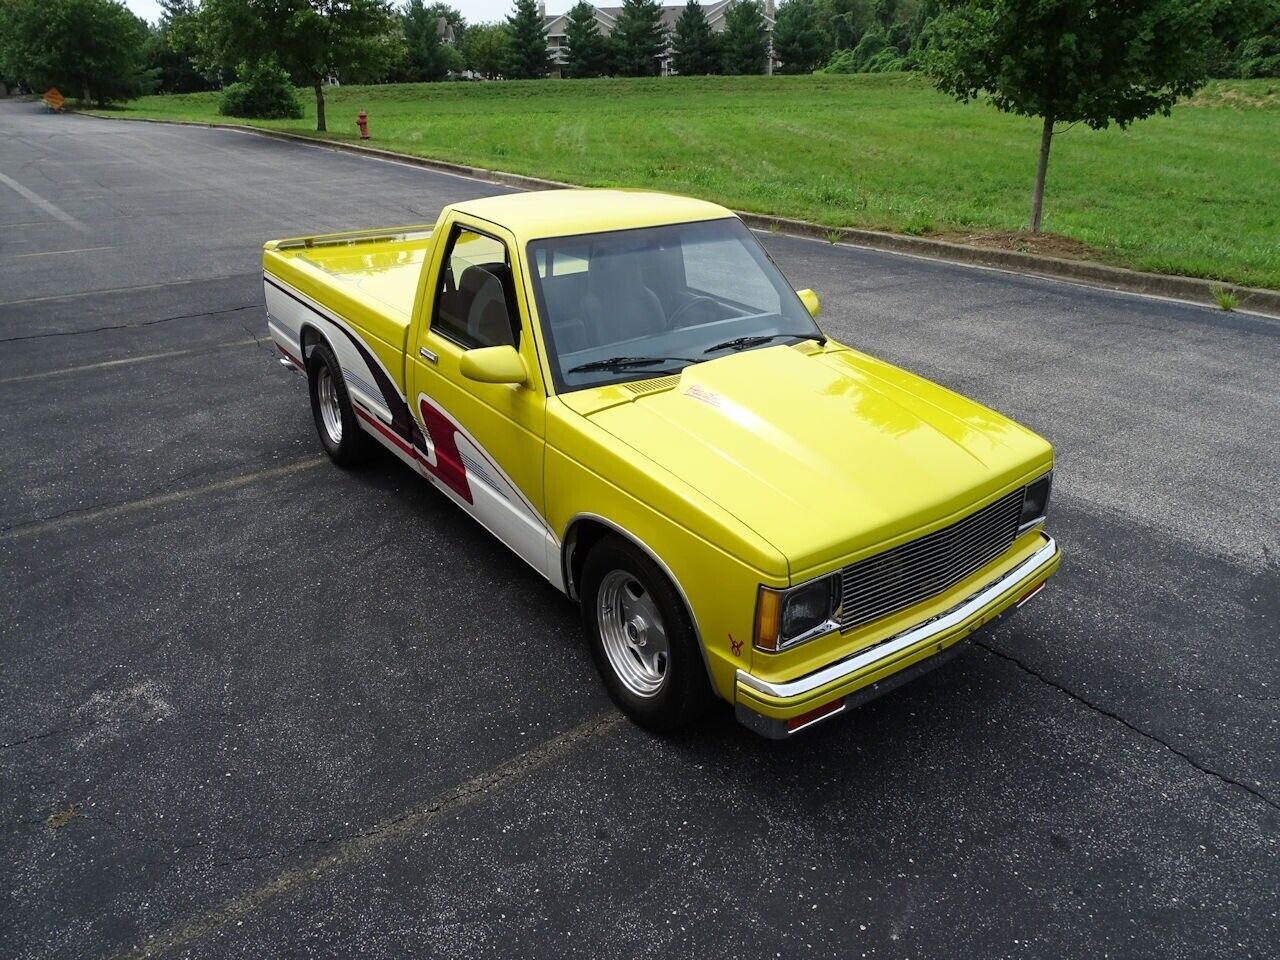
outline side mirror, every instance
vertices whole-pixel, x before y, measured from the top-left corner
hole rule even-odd
[[[522,384],[527,382],[528,376],[524,362],[515,348],[509,345],[469,349],[462,354],[459,365],[459,371],[464,377],[478,382],[498,384]]]
[[[821,302],[819,297],[815,291],[806,288],[802,290],[797,291],[797,295],[807,310],[811,317],[815,318],[819,315],[821,308]]]

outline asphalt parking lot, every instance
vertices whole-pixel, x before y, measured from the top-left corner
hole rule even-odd
[[[1049,590],[942,670],[794,742],[769,743],[737,726],[726,709],[678,739],[657,739],[617,718],[594,675],[573,607],[447,501],[389,457],[354,473],[321,462],[301,379],[281,371],[266,340],[258,251],[265,238],[323,230],[432,221],[442,204],[506,187],[227,131],[46,116],[32,104],[0,102],[0,599],[0,955],[8,957],[184,956],[555,957],[1275,957],[1280,922],[1280,321],[775,235],[762,238],[796,286],[820,290],[829,333],[984,401],[1050,437],[1059,451],[1051,525],[1067,556]]]

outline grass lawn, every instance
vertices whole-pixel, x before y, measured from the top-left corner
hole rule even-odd
[[[357,140],[356,112],[368,110],[373,145],[420,155],[581,184],[660,188],[713,200],[738,209],[797,217],[835,226],[855,226],[1010,245],[1026,241],[1005,234],[1026,226],[1040,122],[1005,115],[984,104],[958,104],[912,75],[888,75],[459,83],[332,88],[327,98],[330,139]],[[1280,288],[1280,81],[1217,81],[1165,117],[1151,118],[1123,131],[1073,128],[1055,139],[1048,175],[1045,229],[1066,239],[1049,248],[1140,269],[1213,278],[1233,283]],[[240,121],[217,116],[218,94],[149,96],[105,115],[251,123],[304,133],[314,129],[314,103],[308,91],[299,91],[308,115],[299,121]]]

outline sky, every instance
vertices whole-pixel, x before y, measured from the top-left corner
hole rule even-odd
[[[468,22],[482,22],[503,19],[510,13],[513,5],[512,0],[453,0],[452,5],[459,9]],[[157,0],[124,0],[126,6],[139,16],[152,23],[157,22],[160,17],[160,8]],[[572,6],[575,0],[546,0],[546,10],[551,13],[560,13]]]

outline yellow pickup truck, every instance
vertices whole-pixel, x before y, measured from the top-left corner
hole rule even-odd
[[[264,280],[269,329],[285,363],[306,375],[319,442],[338,465],[356,465],[381,444],[422,476],[580,606],[590,648],[609,694],[626,714],[649,729],[667,732],[688,723],[718,696],[733,705],[740,721],[760,734],[781,739],[853,707],[944,661],[970,633],[1033,596],[1059,564],[1059,549],[1043,529],[1051,486],[1052,448],[1034,433],[970,400],[826,337],[816,323],[818,296],[792,288],[749,229],[730,211],[709,203],[643,191],[563,190],[495,197],[449,205],[434,225],[280,240],[264,246]]]

